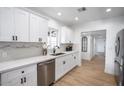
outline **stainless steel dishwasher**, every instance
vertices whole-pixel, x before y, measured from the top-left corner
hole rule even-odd
[[[44,62],[38,63],[37,68],[37,80],[38,86],[48,86],[52,84],[53,84],[53,83],[55,80],[55,60],[48,60],[50,61],[46,61]]]

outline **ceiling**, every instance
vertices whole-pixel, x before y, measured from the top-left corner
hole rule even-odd
[[[81,8],[79,7],[29,7],[27,8],[37,12],[49,17],[50,17],[66,25],[73,26],[71,25],[76,25],[90,21],[92,21],[102,19],[114,17],[119,16],[123,16],[124,14],[124,7],[112,7],[111,10],[113,10],[107,13],[106,11],[107,7],[86,7],[86,11],[82,11],[82,12],[77,11],[77,9]],[[60,16],[58,16],[57,13],[60,12],[63,14]],[[77,22],[75,19],[75,17],[78,17],[79,19]]]

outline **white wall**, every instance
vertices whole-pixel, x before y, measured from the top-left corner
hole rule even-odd
[[[75,28],[75,34],[74,32],[75,38],[74,42],[78,45],[77,50],[81,50],[81,37],[80,33],[82,32],[91,31],[102,30],[106,30],[106,52],[105,57],[106,55],[105,60],[105,72],[107,73],[114,74],[114,64],[115,50],[114,52],[115,48],[114,45],[117,32],[120,32],[118,31],[124,28],[124,16],[119,16],[121,17],[117,17],[108,19],[99,20],[90,22],[80,25],[78,25],[72,28]]]
[[[96,38],[96,44],[95,42],[96,46],[96,49],[95,47],[96,53],[99,52],[106,52],[104,51],[105,49],[104,50],[105,43],[105,39],[103,38]]]

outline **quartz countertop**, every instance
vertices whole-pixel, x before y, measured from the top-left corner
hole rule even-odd
[[[8,61],[2,62],[0,62],[0,73],[3,73],[11,70],[14,69],[29,65],[34,64],[35,64],[49,60],[58,58],[59,57],[65,56],[70,54],[78,52],[79,51],[71,51],[67,52],[61,52],[66,54],[55,56],[49,55],[43,56],[39,56],[27,58],[15,60]]]

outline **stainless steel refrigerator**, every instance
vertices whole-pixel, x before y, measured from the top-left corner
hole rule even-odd
[[[115,58],[114,65],[115,77],[117,84],[117,85],[122,86],[124,85],[124,29],[122,30],[117,33],[115,45]]]

